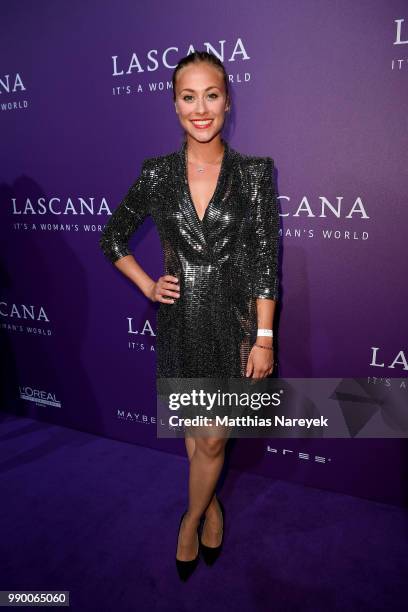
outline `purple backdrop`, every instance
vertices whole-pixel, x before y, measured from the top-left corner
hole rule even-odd
[[[182,134],[172,102],[171,75],[176,62],[194,48],[211,50],[223,60],[231,80],[234,107],[223,134],[239,152],[273,157],[282,218],[281,297],[277,314],[279,374],[284,377],[406,377],[407,322],[402,305],[407,303],[406,229],[408,220],[407,183],[408,6],[405,0],[265,1],[226,0],[206,3],[204,20],[191,19],[203,11],[198,0],[172,2],[97,1],[84,3],[23,2],[2,4],[0,97],[2,145],[1,150],[1,311],[3,357],[1,406],[4,410],[172,452],[185,453],[183,440],[156,440],[155,336],[156,308],[104,258],[98,243],[101,228],[139,173],[143,158],[169,153],[180,147]],[[271,476],[398,504],[406,503],[406,440],[235,440],[231,446],[230,465]],[[158,232],[149,218],[131,242],[138,261],[155,279],[164,272]]]

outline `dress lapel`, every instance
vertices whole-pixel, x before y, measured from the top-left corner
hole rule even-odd
[[[224,198],[223,197],[229,172],[232,166],[233,152],[226,141],[222,139],[224,146],[224,153],[218,178],[216,187],[204,215],[203,220],[200,220],[192,200],[187,178],[186,141],[183,142],[178,153],[178,167],[181,184],[180,199],[180,205],[182,212],[190,226],[199,237],[201,242],[206,243],[206,237],[220,216],[222,212]]]

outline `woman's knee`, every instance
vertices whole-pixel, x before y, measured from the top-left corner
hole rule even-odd
[[[222,454],[224,451],[226,440],[222,438],[209,437],[205,438],[196,439],[196,450],[210,457],[215,457]]]

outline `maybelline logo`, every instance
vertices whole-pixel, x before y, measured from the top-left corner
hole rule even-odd
[[[372,355],[370,365],[374,367],[384,368],[391,369],[396,369],[408,370],[408,361],[406,356],[403,350],[400,350],[393,358],[389,359],[385,359],[382,355],[377,352],[381,350],[380,347],[371,347]]]
[[[20,386],[19,389],[20,394],[20,398],[27,401],[44,406],[49,406],[54,407],[61,408],[61,401],[57,399],[55,392],[46,391],[41,389],[36,389],[29,386]]]
[[[402,47],[405,45],[408,45],[408,29],[405,23],[405,18],[394,19],[395,27],[395,38],[393,42],[393,45],[406,50],[406,47]],[[391,64],[391,69],[393,70],[400,71],[406,67],[408,63],[407,56],[402,58],[393,58]]]
[[[15,110],[20,108],[24,109],[28,107],[28,101],[19,97],[10,99],[6,96],[11,96],[27,91],[19,72],[14,74],[5,74],[0,77],[0,107],[1,111]]]
[[[156,417],[149,415],[122,410],[118,409],[117,412],[117,417],[119,420],[134,423],[138,423],[147,425],[156,423]]]
[[[278,449],[274,448],[267,444],[267,452],[276,454],[280,453],[284,456],[290,456],[297,459],[302,460],[310,460],[319,463],[327,463],[331,461],[331,458],[323,457],[324,456],[310,455],[309,453],[299,452],[288,449]]]
[[[12,318],[22,320],[22,319],[27,320],[50,323],[50,321],[43,306],[20,304],[14,304],[16,303],[9,304],[8,302],[0,301],[0,316],[6,318]]]

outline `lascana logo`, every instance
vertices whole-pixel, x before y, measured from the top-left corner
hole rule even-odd
[[[140,335],[144,335],[148,334],[149,336],[153,337],[156,335],[153,330],[153,329],[149,320],[146,320],[144,324],[142,329],[140,330],[134,328],[133,325],[134,320],[133,317],[127,317],[128,325],[128,333],[131,334]]]
[[[43,306],[11,303],[4,301],[0,301],[0,325],[1,329],[10,333],[24,333],[33,336],[51,336],[53,332],[50,324],[50,320]]]
[[[131,74],[134,72],[141,73],[146,71],[151,72],[158,71],[161,67],[172,70],[176,67],[181,55],[180,47],[172,46],[165,49],[160,53],[158,49],[152,49],[147,52],[146,56],[142,59],[135,53],[132,54],[127,62],[118,62],[119,55],[112,56],[113,66],[112,76],[116,77]],[[232,45],[229,54],[225,48],[225,40],[218,41],[219,45],[217,50],[208,42],[203,43],[203,47],[206,51],[215,55],[223,62],[234,62],[238,60],[245,61],[249,60],[250,58],[244,46],[242,39],[238,38]],[[187,55],[194,52],[194,48],[191,44],[183,55]]]
[[[8,74],[0,75],[0,111],[12,111],[22,109],[27,109],[29,105],[28,99],[19,95],[27,91],[19,72],[14,74]]]
[[[376,354],[380,351],[380,347],[371,347],[372,353],[371,361],[369,365],[376,367],[391,369],[396,369],[408,370],[408,361],[406,356],[403,350],[401,350],[390,360],[384,361],[384,358]]]
[[[133,317],[127,317],[128,348],[132,350],[136,350],[140,352],[146,351],[150,351],[151,353],[155,353],[155,345],[152,340],[157,336],[156,335],[150,322],[147,318],[141,328],[142,329],[136,327]],[[147,338],[143,338],[144,335]],[[149,342],[150,338],[151,342]]]
[[[6,318],[12,318],[22,320],[27,320],[50,323],[50,321],[43,306],[20,304],[16,305],[15,303],[9,304],[8,302],[0,301],[0,316]]]
[[[395,40],[393,44],[395,45],[399,45],[408,44],[408,38],[403,39],[403,30],[403,26],[405,19],[398,19],[394,20],[396,24],[396,35]],[[408,37],[408,32],[407,35]]]
[[[370,217],[367,213],[365,204],[360,196],[350,201],[344,201],[344,196],[338,196],[330,200],[324,196],[319,196],[317,200],[311,200],[306,196],[292,204],[290,196],[278,196],[277,199],[280,203],[280,217],[286,218],[279,235],[288,238],[303,239],[306,235],[308,239],[320,238],[327,240],[356,240],[367,241],[369,237],[368,231],[362,230],[361,222],[369,222]]]
[[[19,73],[15,73],[17,74],[11,75],[7,74],[0,77],[0,95],[4,94],[15,93],[23,91],[26,91],[26,87],[24,85],[21,77]]]
[[[105,197],[102,197],[95,202],[93,196],[86,199],[79,196],[75,198],[69,197],[65,199],[58,197],[52,197],[48,198],[40,197],[36,201],[26,197],[25,201],[18,203],[15,197],[11,199],[12,205],[12,214],[15,215],[72,215],[101,215],[104,213],[112,214]]]
[[[401,47],[406,50],[406,47],[402,46],[408,44],[408,27],[405,23],[405,18],[399,19],[394,19],[395,27],[395,37],[392,45],[396,48],[401,49]],[[401,57],[399,58],[393,58],[391,61],[391,69],[399,72],[406,68],[408,64],[408,59],[405,57]]]
[[[361,197],[357,197],[354,202],[348,203],[343,202],[344,196],[336,196],[336,203],[331,202],[329,199],[323,196],[318,196],[320,201],[316,204],[310,202],[306,195],[304,196],[298,205],[295,205],[295,210],[291,216],[295,217],[305,216],[306,217],[319,217],[323,218],[334,217],[338,219],[342,218],[351,219],[354,217],[358,217],[362,219],[370,219],[366,211]],[[278,200],[283,202],[291,199],[287,196],[279,196]],[[289,212],[285,213],[280,213],[280,216],[285,217],[290,216]]]
[[[182,56],[188,55],[195,51],[191,44],[186,48],[181,49],[177,46],[169,46],[162,50],[152,49],[142,55],[135,52],[122,56],[115,55],[111,56],[112,66],[112,76],[115,80],[112,89],[112,95],[116,97],[123,95],[143,94],[145,91],[153,94],[172,90],[173,86],[171,78],[152,76],[159,71],[168,74],[169,70],[173,70]],[[249,83],[251,79],[251,73],[241,67],[251,59],[241,38],[237,38],[233,41],[219,40],[214,47],[209,41],[199,46],[221,60],[226,66],[231,65],[231,70],[228,75],[230,82],[239,85]]]

